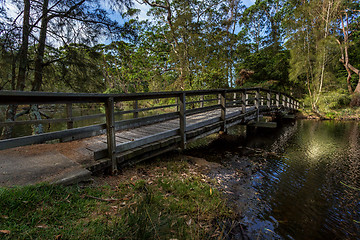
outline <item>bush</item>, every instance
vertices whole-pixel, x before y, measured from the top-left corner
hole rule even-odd
[[[344,107],[349,106],[351,99],[349,93],[342,89],[338,89],[340,90],[337,90],[325,93],[320,97],[318,105],[320,110],[325,111],[329,109],[339,109]]]
[[[350,106],[352,107],[356,107],[360,106],[360,93],[354,93],[351,98]]]

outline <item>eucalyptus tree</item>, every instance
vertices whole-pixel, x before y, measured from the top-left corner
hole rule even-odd
[[[38,91],[43,90],[43,69],[63,59],[51,54],[45,55],[46,49],[53,49],[60,46],[66,46],[72,43],[94,44],[99,40],[103,40],[105,35],[110,35],[116,38],[129,36],[128,25],[121,25],[109,16],[109,11],[105,9],[104,4],[108,4],[114,11],[120,11],[125,7],[131,6],[131,0],[110,0],[106,1],[94,0],[70,0],[66,1],[56,0],[44,0],[40,1],[30,0],[10,0],[6,2],[16,9],[15,12],[10,12],[16,17],[8,18],[2,17],[0,20],[3,25],[11,26],[5,31],[1,32],[0,38],[7,36],[16,36],[10,32],[21,30],[21,39],[12,40],[18,44],[16,55],[18,69],[16,79],[16,89],[21,91],[26,90]],[[16,119],[16,106],[9,106],[6,116],[7,120],[12,121]],[[37,107],[35,104],[33,111],[35,118],[40,118]],[[5,129],[6,134],[11,133],[11,129]],[[29,53],[29,49],[33,49],[32,56]],[[6,9],[2,13],[3,15],[7,13]],[[38,132],[42,132],[40,128]]]
[[[174,84],[174,88],[188,89],[218,87],[226,87],[233,82],[231,74],[234,70],[232,65],[236,47],[238,41],[235,33],[240,13],[243,9],[241,1],[237,0],[224,1],[216,0],[206,0],[202,1],[194,0],[176,0],[172,1],[168,0],[156,1],[144,0],[143,2],[151,7],[150,13],[157,21],[157,25],[163,29],[163,37],[171,47],[170,61],[174,63],[180,76]],[[216,82],[211,80],[216,78]]]
[[[294,82],[301,82],[307,89],[312,110],[317,114],[321,114],[318,108],[318,104],[320,97],[324,90],[327,84],[335,78],[333,69],[337,61],[339,54],[335,37],[331,34],[336,31],[336,23],[340,12],[344,6],[342,0],[310,0],[312,1],[298,2],[294,6],[294,16],[288,27],[288,41],[287,45],[291,51],[290,72],[290,79]]]

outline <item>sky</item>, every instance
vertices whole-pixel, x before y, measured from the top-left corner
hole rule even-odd
[[[141,4],[137,1],[134,1],[135,5],[134,4],[134,8],[140,9],[139,20],[143,20],[150,19],[152,18],[146,15],[147,11],[151,8],[145,4]],[[248,7],[254,4],[255,2],[255,0],[243,0],[244,5],[247,7]]]

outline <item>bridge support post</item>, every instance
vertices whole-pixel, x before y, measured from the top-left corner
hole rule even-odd
[[[186,96],[185,92],[182,92],[179,97],[179,104],[180,112],[179,110],[180,124],[180,135],[181,139],[180,146],[182,150],[186,149]]]
[[[224,90],[223,93],[222,91],[220,95],[219,93],[220,98],[221,112],[221,127],[220,131],[226,132],[227,131],[226,126],[226,93]]]
[[[67,125],[67,129],[72,129],[73,127],[73,122],[74,124],[72,117],[73,116],[72,113],[72,103],[67,103],[66,106],[67,119],[68,119]]]
[[[276,106],[279,107],[279,103],[280,103],[279,99],[280,99],[279,93],[277,93],[276,96]]]
[[[267,107],[270,108],[271,106],[271,95],[270,91],[268,92],[267,93]]]
[[[118,169],[117,168],[117,163],[115,153],[116,149],[115,134],[115,130],[114,109],[114,99],[113,97],[109,97],[105,103],[106,113],[106,123],[107,137],[107,141],[108,155],[111,160],[111,168],[112,174],[116,174]]]

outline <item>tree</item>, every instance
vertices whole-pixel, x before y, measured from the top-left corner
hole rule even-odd
[[[354,47],[356,43],[356,39],[358,39],[359,29],[360,7],[359,5],[353,4],[352,9],[345,9],[341,11],[339,15],[341,24],[340,29],[340,35],[337,40],[341,51],[341,58],[338,60],[342,63],[346,70],[347,74],[346,83],[347,81],[347,87],[350,94],[355,93],[360,93],[360,70],[350,63],[349,50],[350,47]],[[354,90],[351,82],[352,76],[352,72],[359,76],[358,80]],[[354,61],[357,57],[351,59]]]
[[[15,57],[18,62],[18,71],[16,85],[16,89],[21,91],[26,90],[38,91],[42,90],[43,83],[44,69],[54,63],[60,60],[51,55],[46,55],[49,59],[45,59],[45,53],[47,48],[52,49],[54,44],[60,44],[67,45],[74,42],[94,43],[106,33],[116,37],[128,37],[131,29],[126,24],[121,26],[109,17],[109,12],[102,8],[102,3],[98,0],[71,0],[67,1],[53,0],[34,1],[28,0],[21,1],[17,0],[12,0],[12,4],[18,8],[18,15],[15,19],[5,18],[1,18],[2,23],[11,27],[6,31],[2,32],[0,38],[6,38],[6,36],[15,36],[10,32],[17,31],[22,26],[22,39],[13,40],[13,42],[19,42],[18,52],[15,52]],[[121,10],[123,6],[131,6],[130,0],[109,0],[115,10]],[[16,118],[16,106],[9,106],[7,110],[6,117],[7,121],[14,121]],[[41,117],[36,105],[31,106],[30,115],[37,119]],[[33,52],[35,57],[29,61],[29,49],[37,49]],[[7,128],[3,131],[3,135],[9,136],[11,133],[11,128]],[[31,67],[35,71],[30,71],[30,65],[34,62],[34,66]],[[29,46],[30,40],[35,43],[34,46]],[[41,125],[36,132],[41,132]],[[22,24],[18,20],[22,18]],[[33,79],[28,79],[28,77],[33,77]],[[7,13],[2,11],[3,15]]]
[[[291,53],[291,58],[290,63],[291,67],[290,72],[290,80],[294,82],[300,82],[307,87],[308,92],[312,109],[316,113],[321,115],[317,105],[320,97],[324,89],[325,82],[334,78],[334,74],[332,70],[335,64],[335,60],[338,53],[335,40],[331,34],[335,29],[335,24],[340,10],[342,6],[342,1],[338,0],[312,0],[308,2],[298,2],[295,6],[294,17],[288,26],[288,35],[289,39],[287,45],[290,49]]]

